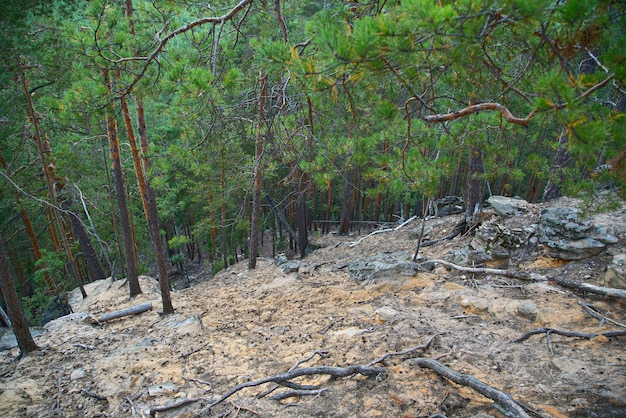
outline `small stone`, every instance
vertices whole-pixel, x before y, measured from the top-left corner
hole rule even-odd
[[[538,311],[536,306],[532,302],[528,301],[524,301],[518,305],[517,310],[517,314],[522,317],[526,318],[530,320],[535,321],[537,317]]]
[[[397,316],[399,312],[389,307],[384,307],[379,308],[375,312],[376,314],[379,319],[385,322],[389,321],[393,319]]]
[[[75,380],[82,379],[86,374],[86,370],[83,368],[77,368],[72,371],[70,376],[70,380],[74,381]]]

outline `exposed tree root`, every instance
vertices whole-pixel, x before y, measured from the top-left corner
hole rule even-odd
[[[375,360],[365,365],[355,365],[344,367],[321,366],[315,367],[296,368],[301,364],[312,359],[316,354],[323,358],[329,356],[326,351],[317,350],[308,357],[297,362],[286,372],[248,382],[241,383],[227,392],[217,400],[213,400],[205,398],[189,398],[165,405],[152,407],[149,413],[153,418],[158,413],[173,410],[197,402],[208,402],[206,409],[211,409],[224,401],[234,394],[243,389],[258,386],[267,383],[275,383],[280,386],[286,387],[292,390],[275,395],[269,399],[280,400],[295,396],[318,396],[330,388],[307,385],[302,385],[290,381],[296,377],[316,375],[328,375],[332,378],[344,378],[359,374],[370,377],[379,377],[385,373],[387,369],[372,367],[376,363],[384,362],[389,357],[409,354],[419,349],[426,349],[439,334],[435,334],[425,343],[403,351],[386,354]],[[276,387],[262,393],[259,397],[263,397],[272,392]]]
[[[430,262],[440,264],[459,271],[478,274],[490,274],[497,275],[530,281],[551,281],[561,286],[610,297],[626,299],[626,290],[613,288],[602,287],[559,277],[550,277],[532,273],[527,273],[518,271],[498,269],[488,268],[476,268],[461,266],[439,259],[431,259]]]
[[[496,402],[496,407],[506,416],[512,418],[531,418],[518,402],[513,399],[511,395],[494,388],[486,384],[473,376],[459,373],[447,367],[435,360],[424,358],[417,358],[412,361],[420,367],[431,369],[439,375],[454,382],[471,388],[486,397]]]
[[[626,336],[626,330],[614,331],[607,332],[603,333],[583,333],[571,331],[560,330],[551,328],[543,327],[528,332],[514,340],[510,343],[517,343],[522,342],[534,335],[541,334],[548,334],[546,335],[555,334],[560,335],[568,337],[575,337],[589,339],[594,338],[599,336],[610,337]]]

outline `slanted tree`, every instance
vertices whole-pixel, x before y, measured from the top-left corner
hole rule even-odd
[[[29,329],[28,324],[16,291],[10,271],[8,258],[6,254],[4,238],[0,236],[0,282],[2,289],[2,295],[7,307],[7,313],[12,324],[15,336],[22,356],[24,356],[39,349],[34,341]]]

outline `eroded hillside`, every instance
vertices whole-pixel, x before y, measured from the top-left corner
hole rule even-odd
[[[148,416],[151,409],[190,399],[188,404],[156,415],[186,417],[198,416],[329,417],[428,417],[438,413],[450,417],[467,417],[482,413],[496,417],[503,416],[490,400],[468,386],[456,384],[416,364],[416,357],[433,359],[462,374],[470,375],[516,399],[529,416],[562,417],[616,417],[626,415],[625,337],[575,338],[544,331],[517,344],[512,341],[539,327],[593,334],[624,330],[626,315],[624,300],[568,289],[549,281],[526,281],[498,275],[462,272],[435,264],[410,273],[398,270],[381,271],[362,281],[354,280],[354,261],[386,256],[410,264],[421,222],[416,220],[396,230],[368,236],[320,236],[311,238],[320,248],[301,261],[297,272],[286,273],[273,259],[261,258],[255,271],[248,271],[244,261],[211,278],[199,268],[190,287],[172,293],[176,315],[162,317],[157,282],[149,277],[141,277],[143,294],[129,301],[126,281],[101,281],[87,285],[88,299],[74,298],[74,314],[51,321],[35,342],[44,349],[17,362],[17,348],[0,353],[0,415],[33,417]],[[526,212],[507,215],[508,229],[529,229],[522,244],[508,243],[509,257],[465,264],[532,272],[546,276],[562,276],[604,287],[607,267],[623,254],[626,234],[624,207],[601,216],[617,239],[596,255],[569,261],[548,256],[533,226],[547,207],[531,204]],[[325,373],[293,379],[300,386],[274,388],[273,382],[242,389],[209,410],[207,406],[238,385],[299,368],[329,366],[344,368],[357,365],[384,369],[382,373],[330,379]],[[472,234],[421,249],[422,260],[444,258],[458,263],[460,255],[477,249]],[[96,325],[88,317],[150,301],[153,310]],[[453,228],[459,217],[429,219],[426,225],[429,240],[447,235]],[[317,385],[318,392],[274,401],[270,397],[302,388]],[[370,364],[384,355],[408,350],[430,342],[427,347]],[[608,319],[603,321],[589,314],[589,308]],[[576,201],[560,200],[562,206],[577,205]]]

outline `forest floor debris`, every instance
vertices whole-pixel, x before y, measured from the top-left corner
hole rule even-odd
[[[192,281],[194,286],[171,293],[176,314],[160,316],[159,283],[146,275],[139,279],[144,293],[129,301],[126,281],[103,280],[86,285],[87,299],[73,299],[74,313],[50,322],[35,340],[43,349],[19,361],[17,348],[0,352],[0,416],[126,417],[130,416],[189,417],[237,413],[239,417],[428,417],[438,413],[448,417],[469,417],[479,413],[503,417],[492,401],[468,386],[447,380],[450,376],[477,381],[522,403],[537,415],[548,417],[626,417],[626,337],[617,336],[626,320],[625,301],[563,287],[553,282],[531,282],[510,277],[450,269],[443,265],[408,276],[379,275],[363,284],[350,279],[347,263],[383,254],[414,253],[416,242],[408,230],[421,227],[421,219],[401,228],[365,237],[327,235],[310,238],[320,249],[301,260],[298,273],[286,273],[270,258],[260,258],[256,270],[248,272],[245,260],[209,279]],[[524,249],[506,269],[562,277],[601,286],[612,256],[606,252],[589,258],[565,262]],[[423,248],[420,254],[430,259],[440,259],[472,238],[467,236]],[[153,310],[94,324],[88,319],[152,302]],[[447,236],[458,221],[459,215],[432,220],[429,239]],[[385,371],[384,376],[324,375],[321,371],[357,371],[358,366]],[[263,395],[273,388],[279,377],[289,377],[285,399],[276,391],[275,400]],[[455,373],[445,378],[423,367],[433,360]],[[626,225],[626,211],[622,207],[608,217]],[[623,252],[626,236],[610,248]],[[416,353],[410,349],[430,339],[428,346]],[[530,211],[514,219],[525,226]],[[579,339],[553,330],[583,335]],[[293,372],[313,368],[321,373]],[[484,268],[502,268],[501,261]],[[207,277],[200,265],[195,273]],[[228,402],[215,403],[229,393]]]

